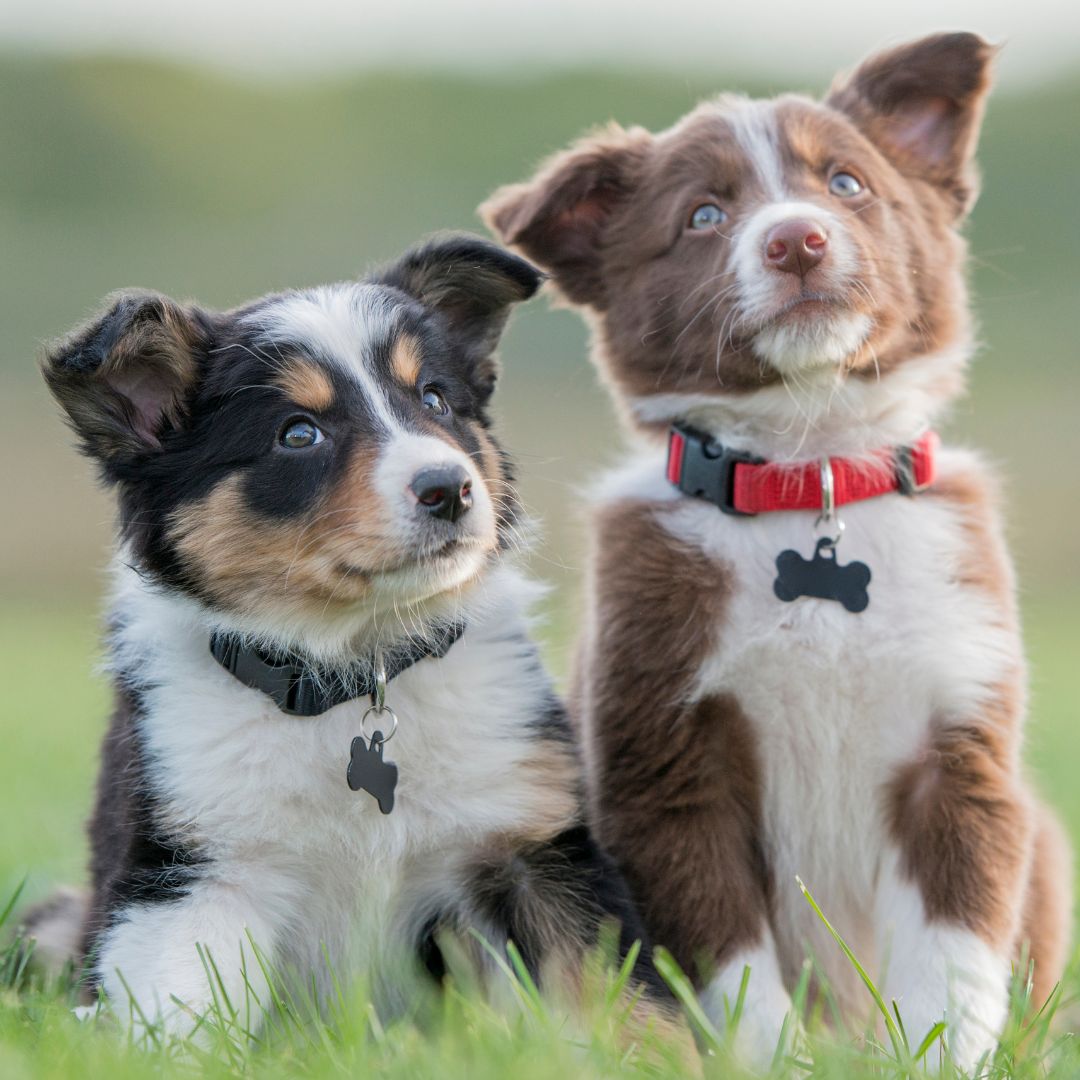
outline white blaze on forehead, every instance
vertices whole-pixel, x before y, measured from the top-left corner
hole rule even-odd
[[[786,190],[779,148],[779,136],[775,110],[771,102],[746,99],[734,99],[725,110],[725,116],[733,131],[737,142],[752,163],[768,199],[778,201],[785,198]]]
[[[295,343],[336,366],[358,384],[369,403],[373,414],[389,433],[402,427],[392,412],[373,362],[374,348],[390,339],[396,327],[399,309],[392,298],[377,286],[354,283],[348,283],[297,291],[275,300],[248,316],[245,321],[261,330],[267,344],[284,341]]]

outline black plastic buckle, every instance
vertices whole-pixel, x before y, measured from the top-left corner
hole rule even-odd
[[[688,427],[674,425],[673,430],[683,441],[681,467],[676,486],[685,494],[712,502],[724,513],[734,516],[757,516],[752,512],[740,511],[734,505],[734,471],[737,464],[762,464],[763,459],[742,451],[731,450],[705,434]]]
[[[241,649],[237,639],[214,635],[211,640],[211,651],[220,664],[246,686],[266,693],[281,711],[289,715],[309,715],[310,703],[300,698],[304,682],[304,670],[291,662],[275,663],[251,649]]]
[[[894,452],[894,468],[897,484],[897,489],[900,494],[910,497],[923,491],[927,485],[917,484],[914,463],[914,451],[912,446],[899,446]]]

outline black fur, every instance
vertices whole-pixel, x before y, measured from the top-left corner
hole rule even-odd
[[[269,381],[277,363],[291,354],[319,362],[308,342],[266,339],[258,324],[258,311],[280,297],[269,297],[236,311],[216,314],[147,293],[127,292],[115,295],[105,313],[49,350],[44,376],[79,437],[84,452],[96,459],[106,482],[118,486],[121,531],[143,570],[164,584],[214,603],[174,549],[170,525],[173,514],[203,497],[228,476],[239,475],[247,510],[256,517],[275,522],[308,513],[339,475],[357,439],[377,437],[369,405],[358,388],[329,365],[324,369],[335,385],[335,402],[317,421],[335,437],[303,455],[282,452],[277,440],[285,424],[301,412]],[[449,417],[440,418],[423,409],[414,388],[399,386],[392,374],[393,339],[373,343],[375,361],[386,377],[381,381],[402,421],[419,429],[444,426],[467,454],[476,455],[480,446],[471,425],[491,426],[486,409],[498,371],[492,354],[512,304],[535,293],[542,276],[526,262],[487,242],[469,237],[452,237],[425,244],[369,278],[398,309],[397,334],[411,334],[420,344],[423,383],[437,389],[452,407]],[[521,508],[510,492],[501,496],[500,533],[504,546]],[[132,386],[150,401],[136,402]]]
[[[189,887],[206,863],[199,853],[186,846],[180,838],[172,835],[161,820],[160,807],[149,778],[138,728],[140,700],[137,690],[121,685],[118,689],[113,717],[102,747],[96,802],[88,829],[91,848],[91,896],[83,942],[84,956],[92,956],[97,939],[119,912],[132,903],[152,904],[172,902],[186,895]]]
[[[611,858],[600,848],[586,826],[578,825],[539,845],[519,849],[511,855],[481,862],[468,885],[468,894],[480,921],[515,943],[531,976],[540,980],[544,961],[553,944],[573,943],[586,948],[598,946],[605,923],[618,924],[618,960],[622,962],[636,940],[643,944],[633,971],[634,982],[644,986],[656,999],[667,1000],[672,994],[650,960],[651,948],[625,881]],[[555,943],[539,923],[557,920],[561,939]],[[545,910],[543,921],[536,918],[537,907]]]

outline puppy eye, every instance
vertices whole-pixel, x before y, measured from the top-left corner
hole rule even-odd
[[[720,207],[712,202],[698,206],[689,217],[688,228],[695,230],[705,230],[710,229],[726,221],[728,217],[727,213]]]
[[[439,416],[444,416],[449,414],[450,410],[449,406],[445,400],[439,392],[431,387],[426,387],[422,396],[422,403],[424,407],[430,410]]]
[[[831,194],[843,198],[851,197],[858,194],[863,190],[863,186],[859,180],[851,174],[846,172],[838,172],[830,178],[828,188]]]
[[[280,445],[290,449],[302,449],[316,445],[324,441],[325,435],[312,421],[305,419],[297,419],[289,422],[281,433],[279,440]]]

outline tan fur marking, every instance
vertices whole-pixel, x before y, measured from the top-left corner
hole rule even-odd
[[[401,383],[407,386],[415,386],[419,378],[422,360],[419,343],[413,335],[403,334],[395,341],[392,356],[392,365],[394,373]]]
[[[289,361],[284,371],[277,377],[276,382],[295,404],[316,413],[327,410],[332,404],[334,399],[334,389],[329,377],[319,366],[300,360],[293,359]]]
[[[625,503],[604,509],[599,519],[594,564],[597,596],[592,638],[584,661],[589,672],[581,710],[590,752],[589,791],[597,834],[620,863],[641,906],[645,923],[655,942],[667,946],[688,973],[706,973],[735,950],[756,943],[767,918],[769,883],[759,843],[761,790],[755,738],[735,698],[723,695],[692,703],[687,698],[699,665],[712,647],[731,587],[731,570],[679,542],[664,529],[650,504]]]
[[[522,767],[522,782],[532,813],[529,829],[520,834],[522,841],[541,841],[572,827],[580,818],[580,765],[573,750],[566,744],[545,740]]]
[[[240,479],[236,475],[220,483],[207,497],[173,515],[173,536],[178,552],[190,565],[206,588],[220,601],[248,614],[285,601],[298,608],[325,611],[330,604],[350,604],[367,592],[367,573],[396,565],[402,554],[391,536],[383,529],[378,496],[371,486],[374,448],[361,445],[353,454],[342,480],[304,521],[273,523],[246,513]]]

